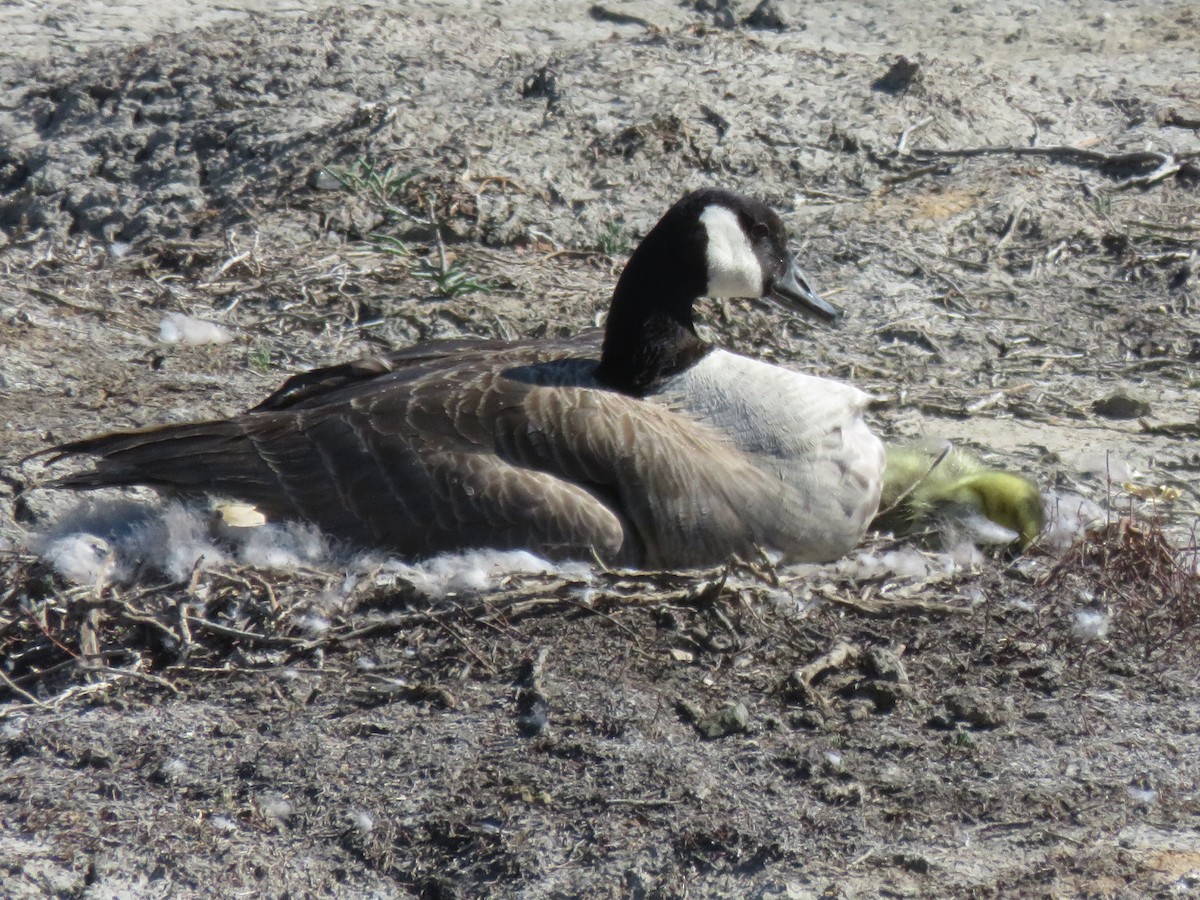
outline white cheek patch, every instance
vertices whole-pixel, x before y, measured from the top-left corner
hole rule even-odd
[[[707,237],[708,297],[757,297],[762,294],[763,278],[761,267],[746,235],[735,213],[723,206],[710,205],[701,214],[700,219],[706,229]]]

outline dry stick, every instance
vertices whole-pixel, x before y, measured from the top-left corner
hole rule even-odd
[[[55,696],[47,705],[55,709],[59,709],[69,701],[76,698],[89,696],[107,690],[111,687],[111,682],[98,681],[92,683],[76,685],[67,688]]]
[[[747,561],[746,565],[755,576],[769,586],[777,588],[781,585],[777,566],[763,546],[755,543],[754,547],[758,560]]]
[[[179,664],[186,663],[190,656],[194,645],[192,634],[187,619],[187,602],[176,601],[175,608],[179,624],[179,631],[181,643],[178,659]]]
[[[905,128],[902,132],[897,143],[895,151],[897,155],[904,155],[906,151],[906,147],[908,139],[914,132],[924,127],[933,122],[934,116],[929,116]]]
[[[836,645],[824,654],[806,665],[796,669],[793,673],[793,678],[800,683],[807,687],[811,685],[812,680],[825,671],[840,668],[849,661],[855,661],[862,651],[856,646],[840,640]]]
[[[171,641],[179,641],[179,636],[170,627],[155,617],[136,612],[128,603],[119,599],[115,595],[108,600],[108,604],[115,609],[115,617],[117,621],[141,626],[157,630]]]
[[[341,644],[382,633],[388,633],[418,625],[435,623],[436,617],[431,614],[424,613],[407,616],[379,620],[346,632],[311,640],[297,645],[297,649],[304,651]]]
[[[251,571],[247,573],[249,578],[253,578],[254,581],[261,585],[265,592],[272,610],[277,611],[281,608],[273,588],[268,581],[256,572]]]
[[[99,605],[90,605],[79,624],[80,670],[85,672],[91,669],[90,661],[99,658],[100,654],[99,632],[102,620],[102,613]]]
[[[14,679],[14,683],[27,682],[31,683],[57,673],[70,667],[78,665],[78,656],[72,655],[71,657],[41,669],[27,673]]]
[[[925,613],[943,615],[959,615],[970,613],[971,609],[937,602],[916,600],[886,600],[876,605],[838,596],[830,591],[820,590],[816,593],[826,601],[855,611],[870,618],[891,618],[899,614],[918,613]]]
[[[306,643],[303,639],[259,634],[216,623],[201,617],[184,613],[190,625],[198,626],[202,629],[222,636],[241,639],[268,646],[293,647],[303,648]]]
[[[550,597],[515,601],[502,608],[489,611],[486,616],[482,616],[477,620],[486,623],[491,618],[503,617],[507,621],[518,619],[541,607],[548,606],[561,606],[566,604],[562,598]]]
[[[1154,171],[1145,175],[1137,176],[1132,176],[1114,186],[1113,190],[1122,190],[1138,186],[1148,186],[1178,173],[1182,167],[1181,163],[1172,158],[1165,161]]]
[[[104,665],[82,665],[81,670],[87,673],[104,674],[121,677],[127,677],[143,681],[164,688],[176,695],[182,694],[180,689],[168,680],[156,675],[127,669],[122,669]]]
[[[494,674],[496,670],[493,665],[480,655],[466,640],[447,624],[443,621],[438,619],[434,622],[453,639],[457,642],[482,666],[490,673]]]
[[[640,643],[640,636],[630,628],[617,620],[611,615],[603,612],[575,598],[566,597],[561,600],[566,604],[573,605],[583,611],[604,619],[627,635],[636,642]]]
[[[435,217],[435,209],[432,194],[427,199],[430,221],[433,225],[435,238],[439,257],[439,273],[443,278],[447,273],[446,249],[442,236],[440,226]]]
[[[955,149],[915,149],[909,154],[926,159],[947,158],[968,158],[990,155],[1038,156],[1060,161],[1072,162],[1079,165],[1105,169],[1143,167],[1152,164],[1156,164],[1156,169],[1147,175],[1135,176],[1127,181],[1133,183],[1137,178],[1158,180],[1174,173],[1162,171],[1172,166],[1180,166],[1183,162],[1200,157],[1200,151],[1190,151],[1171,154],[1152,151],[1136,151],[1112,154],[1104,152],[1061,145],[1046,147],[995,146]]]
[[[888,515],[896,509],[914,490],[921,485],[944,460],[952,449],[952,445],[947,445],[924,473],[908,487],[885,509],[876,513],[876,518]]]
[[[993,249],[997,251],[1003,248],[1015,232],[1021,216],[1023,214],[1026,201],[1022,200],[1017,203],[1012,212],[1007,225]]]
[[[678,799],[663,798],[659,799],[619,798],[609,798],[605,800],[606,805],[611,806],[650,807],[679,805],[682,801]]]
[[[10,691],[22,697],[31,703],[39,707],[45,708],[47,704],[40,700],[35,696],[22,688],[9,678],[9,676],[0,667],[0,679]]]

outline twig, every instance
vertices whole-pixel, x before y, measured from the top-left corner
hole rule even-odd
[[[298,644],[298,649],[304,651],[342,644],[383,633],[390,633],[418,625],[435,623],[438,617],[430,612],[405,616],[398,616],[380,620],[343,633],[335,633]]]
[[[441,228],[435,216],[435,210],[432,196],[427,198],[430,221],[433,225],[434,232],[439,258],[439,273],[444,277],[448,272],[445,244],[441,232]]]
[[[968,158],[991,155],[1035,156],[1102,170],[1112,174],[1132,170],[1144,170],[1151,166],[1155,167],[1150,172],[1135,176],[1116,186],[1118,190],[1140,183],[1149,184],[1178,172],[1183,162],[1200,157],[1200,151],[1190,151],[1172,154],[1154,151],[1138,151],[1112,153],[1061,145],[1047,147],[989,146],[972,148],[916,149],[909,154],[923,159]]]
[[[229,626],[222,625],[201,617],[183,613],[189,624],[222,636],[246,640],[267,646],[298,647],[303,648],[307,642],[301,639],[288,637],[264,635],[239,629]]]
[[[572,605],[586,612],[604,619],[636,642],[640,643],[640,636],[629,627],[618,621],[614,617],[595,608],[575,598],[566,597],[562,598],[564,603]]]
[[[1178,173],[1183,165],[1172,158],[1168,158],[1154,171],[1145,175],[1138,175],[1130,177],[1114,186],[1113,190],[1123,190],[1133,187],[1143,187],[1148,186]]]
[[[1014,208],[1007,224],[995,246],[994,250],[1000,250],[1011,238],[1015,232],[1021,216],[1023,214],[1025,206],[1025,200],[1020,200]]]
[[[185,663],[191,654],[194,643],[191,631],[187,619],[187,601],[176,601],[175,608],[179,624],[179,632],[181,640],[181,644],[177,659],[180,664]]]
[[[905,155],[907,142],[910,136],[915,132],[933,122],[934,116],[929,116],[910,125],[903,130],[898,140],[895,151],[897,155]]]
[[[435,623],[458,643],[482,666],[490,673],[495,673],[495,667],[485,659],[460,635],[445,622],[440,619],[435,619]]]
[[[609,798],[605,800],[606,805],[613,806],[649,807],[678,805],[682,800],[668,798],[654,799],[628,798]]]
[[[0,679],[10,691],[22,697],[31,703],[39,707],[45,708],[47,704],[40,700],[35,696],[22,688],[9,678],[9,676],[4,672],[2,667],[0,667]]]
[[[947,444],[937,458],[932,462],[927,470],[901,493],[887,508],[877,513],[876,518],[882,518],[893,512],[916,488],[920,486],[945,459],[952,449],[952,445]]]
[[[839,641],[826,653],[806,665],[795,670],[792,676],[795,681],[809,688],[815,678],[826,671],[840,668],[848,662],[856,660],[861,653],[860,647],[843,641]]]
[[[847,864],[847,868],[850,869],[857,867],[873,856],[876,851],[876,847],[871,847],[853,859]]]
[[[170,641],[174,642],[179,640],[179,635],[157,618],[137,612],[129,603],[117,597],[115,593],[108,599],[107,604],[114,613],[117,621],[141,626],[157,630]]]
[[[891,618],[897,615],[914,614],[960,615],[972,611],[966,608],[937,602],[917,600],[889,600],[879,603],[868,603],[839,596],[831,591],[817,589],[816,593],[823,599],[871,618]]]
[[[146,682],[166,689],[176,695],[182,694],[181,690],[168,680],[159,676],[133,670],[123,669],[102,665],[81,665],[81,669],[84,673],[127,677]]]

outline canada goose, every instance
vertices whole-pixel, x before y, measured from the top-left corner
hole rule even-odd
[[[816,296],[792,258],[781,219],[764,203],[724,190],[706,189],[687,194],[668,211],[634,251],[616,285],[602,341],[597,331],[566,340],[441,340],[294,376],[258,406],[230,419],[155,427],[76,440],[44,452],[63,457],[91,456],[95,468],[59,478],[51,487],[82,488],[134,485],[228,497],[253,504],[269,517],[308,519],[335,537],[417,558],[468,548],[527,549],[555,558],[599,558],[612,564],[670,567],[711,564],[764,547],[791,561],[832,561],[857,545],[878,506],[885,460],[882,444],[862,419],[868,396],[852,387],[717,349],[695,334],[693,304],[701,297],[764,297],[829,323],[840,319],[842,310]]]

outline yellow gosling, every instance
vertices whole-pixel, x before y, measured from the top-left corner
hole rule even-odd
[[[1028,546],[1041,532],[1045,524],[1045,512],[1040,490],[1030,479],[1017,474],[989,469],[973,455],[959,448],[935,449],[919,445],[889,446],[880,509],[873,527],[901,534],[942,527],[949,521],[962,520],[974,515],[980,515],[1015,534],[1022,548]]]

